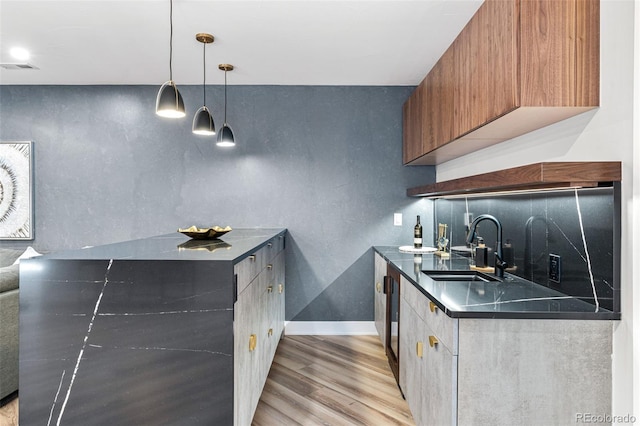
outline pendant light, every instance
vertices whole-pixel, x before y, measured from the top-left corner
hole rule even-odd
[[[218,134],[217,141],[217,146],[226,147],[235,147],[235,142],[233,132],[227,121],[227,71],[231,71],[234,69],[233,65],[227,64],[221,64],[217,67],[225,72],[224,99],[224,121],[223,125]]]
[[[170,0],[170,56],[169,63],[170,79],[162,85],[158,93],[156,101],[156,114],[163,117],[174,118],[180,118],[185,116],[185,109],[183,100],[172,78],[172,50],[173,28],[173,1]]]
[[[203,106],[198,109],[193,118],[192,131],[194,134],[208,136],[215,135],[215,124],[210,112],[206,105],[206,52],[205,54],[206,44],[213,43],[214,38],[211,34],[203,33],[198,33],[195,38],[203,44]]]

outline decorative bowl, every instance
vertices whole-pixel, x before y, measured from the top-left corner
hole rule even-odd
[[[233,229],[228,226],[223,228],[216,226],[209,228],[199,228],[195,226],[190,227],[185,229],[178,229],[178,233],[179,232],[194,239],[216,239],[221,236],[231,231]]]

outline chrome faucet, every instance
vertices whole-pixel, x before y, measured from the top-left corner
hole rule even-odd
[[[504,278],[504,271],[506,267],[506,263],[503,259],[502,240],[502,225],[496,217],[488,214],[484,214],[477,216],[469,226],[469,230],[466,241],[470,245],[476,237],[476,228],[480,221],[487,220],[492,221],[497,226],[497,245],[495,253],[495,275],[499,278]]]

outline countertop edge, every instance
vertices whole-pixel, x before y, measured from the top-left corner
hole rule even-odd
[[[209,261],[237,263],[248,257],[254,252],[264,247],[272,240],[280,236],[286,236],[288,228],[238,228],[237,231],[242,231],[246,233],[256,232],[256,236],[241,236],[240,239],[256,239],[256,244],[251,243],[237,252],[226,256],[220,256],[210,252],[202,252],[194,251],[192,255],[180,254],[180,250],[176,251],[175,243],[191,241],[188,237],[177,232],[117,242],[77,249],[70,249],[51,252],[43,255],[23,260],[27,262],[58,260],[112,260],[117,261],[140,260],[149,261],[153,260],[162,261],[187,261],[204,262]],[[139,244],[151,242],[160,249],[151,249],[141,254],[134,250],[130,253],[124,250]],[[168,247],[162,247],[162,243],[155,242],[164,242]],[[228,239],[233,242],[235,235]],[[223,236],[219,241],[226,242]],[[211,240],[192,240],[206,242]],[[118,253],[121,249],[123,254]]]

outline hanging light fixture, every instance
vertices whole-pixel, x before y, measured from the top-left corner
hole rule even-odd
[[[233,65],[227,64],[221,64],[217,67],[225,72],[224,99],[224,121],[223,125],[218,134],[217,141],[216,145],[223,147],[231,147],[235,146],[235,142],[233,132],[227,121],[227,71],[231,71],[234,69]]]
[[[170,0],[170,57],[169,61],[170,79],[162,85],[158,93],[156,101],[156,114],[163,117],[174,118],[180,118],[185,116],[185,109],[183,100],[172,78],[172,50],[173,28],[173,1]]]
[[[213,43],[214,38],[211,34],[203,33],[198,33],[195,38],[203,44],[203,106],[198,109],[193,118],[192,131],[195,134],[209,136],[215,135],[215,124],[210,112],[206,105],[206,56],[205,52],[206,44]]]

